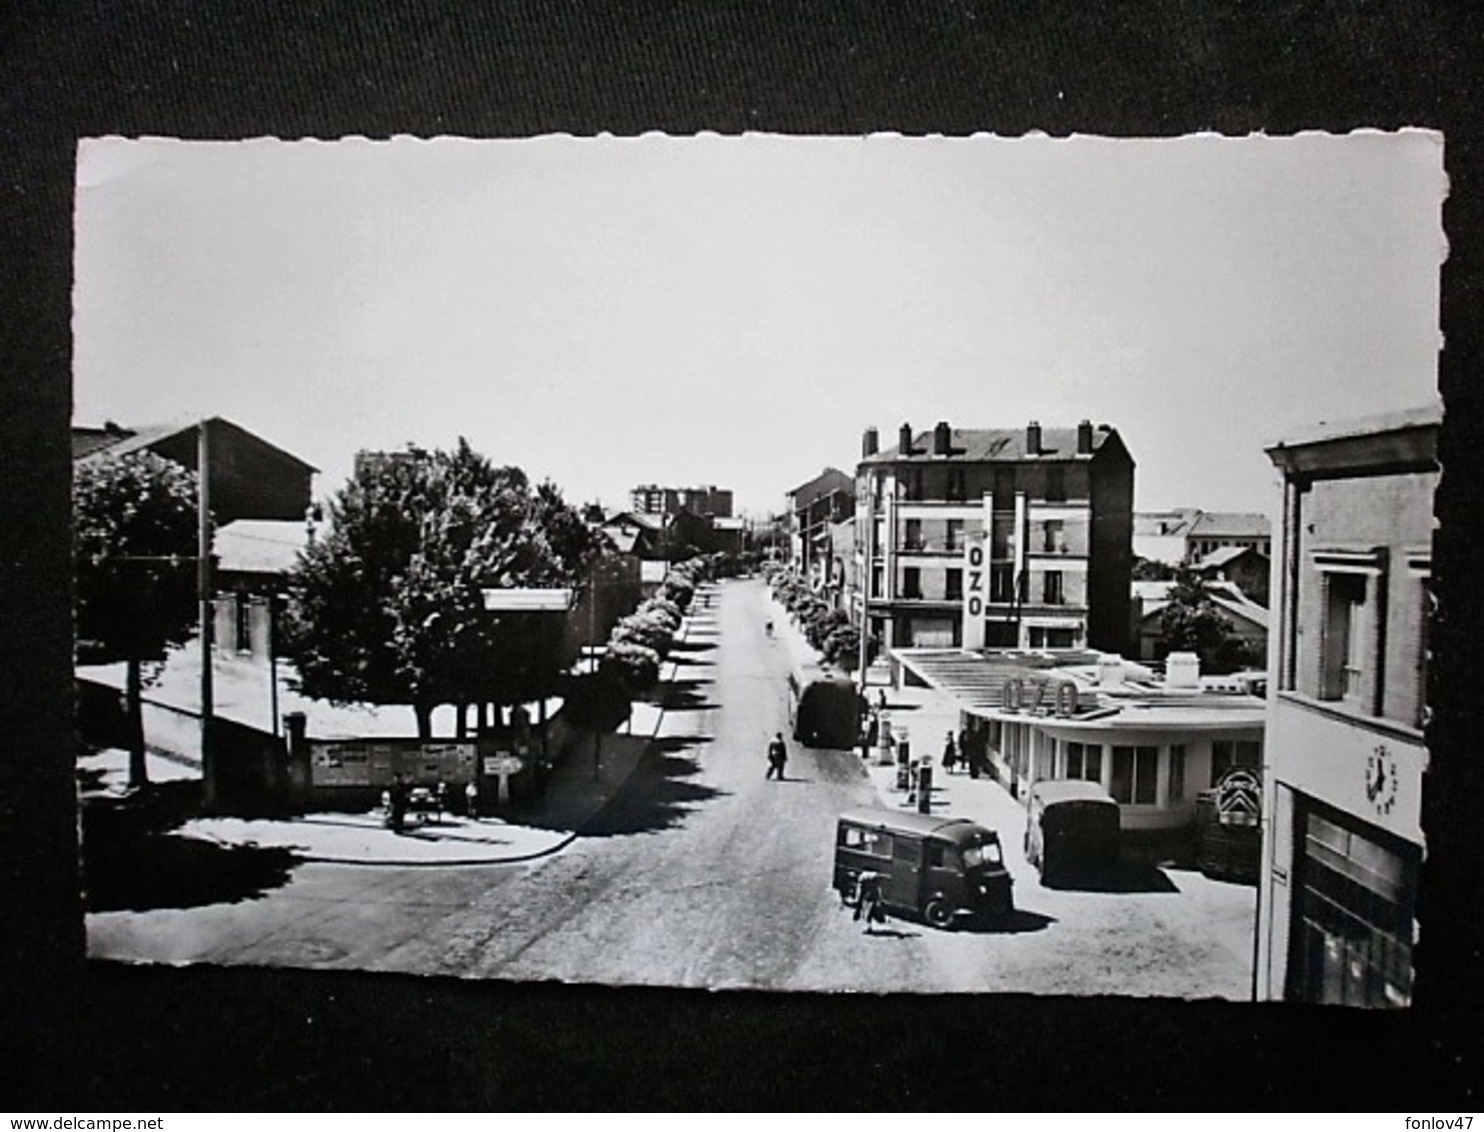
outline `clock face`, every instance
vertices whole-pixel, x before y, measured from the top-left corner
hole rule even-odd
[[[1367,797],[1380,815],[1390,814],[1395,804],[1398,790],[1397,768],[1394,754],[1384,745],[1379,745],[1372,749],[1367,761],[1365,790]]]

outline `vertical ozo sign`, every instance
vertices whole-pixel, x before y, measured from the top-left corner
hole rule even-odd
[[[987,567],[984,536],[976,535],[967,539],[964,551],[964,564],[962,648],[976,650],[984,648],[984,622]]]

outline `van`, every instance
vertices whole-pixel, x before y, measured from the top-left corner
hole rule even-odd
[[[851,749],[859,743],[859,693],[854,683],[847,677],[829,672],[812,664],[798,664],[789,673],[789,717],[793,739],[807,746],[818,748]]]
[[[1032,784],[1027,796],[1027,822],[1024,845],[1026,861],[1036,867],[1044,883],[1117,867],[1120,856],[1121,822],[1119,805],[1100,784],[1081,780],[1042,780]]]
[[[837,823],[833,886],[846,903],[855,898],[862,873],[877,875],[882,909],[891,914],[921,920],[936,928],[949,928],[964,920],[983,924],[1007,917],[1013,912],[1012,879],[1006,869],[998,834],[968,819],[874,810],[857,810],[842,814]]]

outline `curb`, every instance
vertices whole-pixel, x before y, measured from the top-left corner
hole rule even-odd
[[[380,858],[373,860],[366,859],[304,854],[294,854],[299,860],[316,863],[328,863],[367,867],[428,868],[493,866],[535,860],[555,854],[567,848],[580,834],[574,830],[552,846],[537,851],[511,855],[464,859],[414,860]]]
[[[596,824],[598,820],[621,796],[643,758],[642,753],[629,772],[600,806],[580,824],[562,848]],[[655,740],[668,712],[662,701],[656,705],[658,709],[653,728],[645,741],[647,746]],[[673,656],[667,660],[668,674],[657,683],[667,684],[672,683],[678,673],[679,663]],[[682,622],[680,641],[687,642],[692,625],[692,618],[688,609]]]

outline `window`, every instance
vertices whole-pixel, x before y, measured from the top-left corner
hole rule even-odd
[[[921,583],[921,572],[919,567],[905,567],[903,571],[903,598],[922,598]]]
[[[1421,580],[1421,602],[1419,631],[1417,684],[1413,723],[1419,729],[1425,728],[1430,719],[1428,682],[1429,676],[1431,639],[1430,622],[1436,608],[1436,600],[1430,577],[1424,576]]]
[[[1158,748],[1153,746],[1115,746],[1113,750],[1110,787],[1110,793],[1119,803],[1153,805],[1156,801],[1156,792],[1158,757]]]
[[[1046,520],[1043,524],[1043,549],[1048,553],[1065,554],[1067,550],[1066,534],[1063,520]]]
[[[1186,756],[1184,744],[1175,744],[1170,746],[1169,787],[1169,802],[1174,803],[1184,802],[1185,797],[1185,762]]]
[[[1047,501],[1057,502],[1066,501],[1066,480],[1064,467],[1047,467],[1045,495]]]
[[[946,549],[950,551],[962,551],[965,545],[964,534],[964,521],[960,519],[948,519],[946,526]]]
[[[251,634],[251,609],[250,598],[245,594],[237,594],[235,601],[235,649],[240,652],[250,652],[252,647]]]
[[[1063,577],[1061,571],[1047,571],[1043,576],[1043,599],[1045,604],[1064,604],[1064,598]]]
[[[1006,564],[992,564],[990,572],[990,601],[1000,603],[1008,603],[1014,601],[1013,588],[1013,566]]]
[[[1067,747],[1066,778],[1096,782],[1101,782],[1101,745],[1076,742],[1068,742]]]
[[[955,467],[950,469],[948,474],[947,495],[948,500],[956,502],[963,501],[966,497],[965,476],[964,469],[960,467]]]
[[[1364,634],[1363,618],[1366,595],[1366,576],[1358,573],[1328,572],[1323,575],[1325,581],[1321,649],[1320,699],[1361,703],[1364,667]]]
[[[921,519],[906,519],[904,525],[903,550],[923,550],[922,523]]]
[[[946,600],[961,600],[963,596],[963,570],[958,568],[951,568],[946,571],[945,578],[945,588],[944,595]]]
[[[903,489],[903,498],[908,501],[921,501],[923,497],[923,477],[921,468],[908,468],[904,474],[902,483]]]
[[[1285,995],[1288,1000],[1372,1007],[1406,1007],[1412,992],[1412,945],[1415,934],[1415,904],[1420,854],[1415,847],[1362,826],[1352,817],[1314,805],[1299,817],[1303,848],[1299,858]]]
[[[871,592],[873,597],[878,598],[884,597],[884,567],[880,565],[876,565],[872,567],[871,583]]]
[[[1048,627],[1045,632],[1045,646],[1049,648],[1071,648],[1075,646],[1077,630],[1070,627]]]
[[[893,838],[888,834],[880,831],[865,829],[853,826],[845,826],[842,832],[841,843],[845,848],[882,858],[889,859],[893,852]]]
[[[1212,743],[1211,779],[1210,785],[1214,787],[1232,769],[1239,768],[1255,771],[1260,770],[1261,760],[1261,743],[1256,741],[1240,741],[1218,740]]]
[[[997,511],[1008,511],[1012,509],[1014,503],[1015,489],[1015,473],[1013,468],[1001,467],[995,469],[993,485],[993,508]]]

